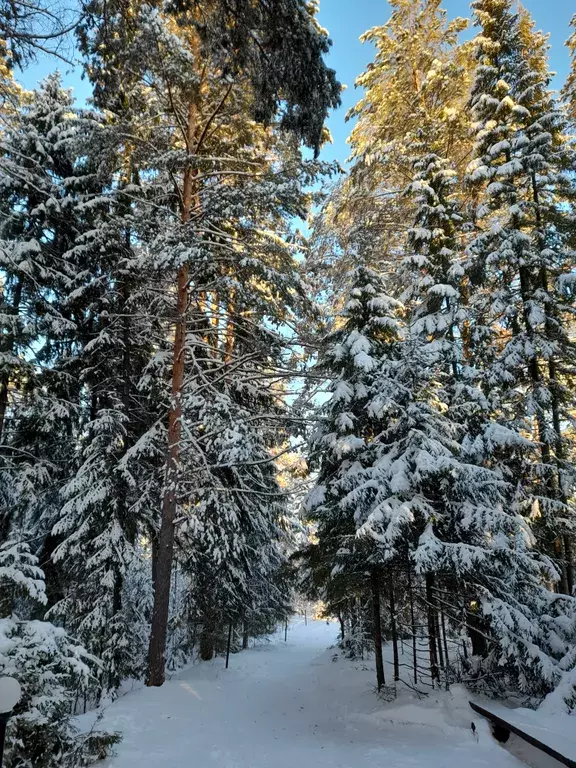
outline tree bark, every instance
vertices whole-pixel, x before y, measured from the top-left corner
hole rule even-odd
[[[383,662],[382,641],[380,595],[379,574],[378,569],[374,568],[371,574],[371,585],[373,612],[375,657],[376,663],[377,687],[379,692],[384,685],[385,681]]]
[[[574,594],[574,557],[572,545],[572,540],[570,535],[564,535],[564,552],[566,560],[566,570],[567,592],[570,596]]]
[[[340,625],[342,647],[344,647],[345,629],[345,623],[341,613],[338,613],[338,618]]]
[[[169,609],[170,585],[173,560],[174,538],[174,522],[176,514],[180,451],[182,400],[185,370],[186,318],[189,290],[189,271],[187,263],[179,268],[177,283],[177,306],[173,353],[171,392],[171,403],[168,420],[168,448],[165,472],[165,483],[160,530],[158,536],[153,612],[148,657],[147,686],[162,686],[165,678],[165,650]],[[193,204],[196,198],[195,181],[196,171],[188,165],[185,169],[182,198],[182,221],[184,225],[189,222]],[[192,100],[189,106],[187,132],[187,153],[192,154],[197,126],[197,101]]]
[[[445,659],[446,664],[445,665],[446,672],[447,690],[448,688],[448,683],[449,665],[450,667],[449,659],[448,640],[447,642],[446,624],[444,612],[441,607],[440,612],[441,628],[443,643]]]
[[[231,646],[233,627],[232,622],[229,623],[227,642],[225,668],[228,669],[229,665],[229,661]]]
[[[228,299],[227,306],[227,320],[225,333],[224,350],[224,358],[226,363],[230,363],[232,360],[235,343],[236,329],[234,320],[235,314],[235,293],[234,289],[231,289]]]
[[[414,608],[414,598],[412,586],[412,580],[410,570],[410,566],[408,566],[408,582],[410,605],[410,614],[412,637],[413,672],[413,676],[414,684],[417,684],[418,680],[418,665],[417,642],[417,631]]]
[[[4,425],[8,402],[8,398],[10,382],[10,377],[8,371],[3,371],[0,376],[0,442],[2,440]],[[22,279],[18,279],[14,292],[10,314],[15,317],[18,315],[20,306],[23,286]],[[4,351],[12,354],[14,350],[14,334],[12,330],[5,336]]]
[[[397,633],[396,614],[396,610],[394,589],[393,580],[390,578],[389,591],[389,600],[391,619],[391,626],[393,649],[394,677],[394,681],[398,682],[400,678],[399,667],[398,637]]]
[[[200,658],[204,661],[208,661],[212,659],[214,655],[214,627],[203,625],[203,627],[200,635],[199,646],[199,652]]]
[[[480,656],[485,659],[488,653],[488,648],[486,638],[482,630],[483,628],[482,623],[479,617],[468,611],[467,628],[472,647],[472,655]]]
[[[445,668],[444,654],[443,650],[441,629],[439,611],[435,608],[434,613],[436,627],[437,649],[438,650],[439,666],[442,670]]]
[[[428,638],[431,676],[432,682],[440,680],[438,662],[438,647],[437,628],[434,603],[433,586],[434,588],[434,576],[431,574],[427,574],[425,579],[426,589],[427,614],[428,630]]]

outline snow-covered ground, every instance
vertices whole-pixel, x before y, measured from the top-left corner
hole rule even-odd
[[[454,694],[439,693],[421,701],[404,693],[401,701],[385,704],[374,695],[374,671],[361,663],[345,661],[328,648],[336,639],[336,624],[297,621],[292,624],[285,644],[282,633],[250,650],[231,656],[231,667],[225,671],[223,659],[195,665],[157,689],[142,689],[126,695],[107,708],[101,727],[121,731],[124,737],[115,754],[101,768],[283,768],[474,768],[520,768],[523,764],[494,742],[481,718],[473,718],[463,691],[456,687]],[[477,734],[471,733],[471,719],[476,721]]]

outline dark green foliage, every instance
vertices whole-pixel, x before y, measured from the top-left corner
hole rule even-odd
[[[201,45],[195,48],[203,62],[211,59],[225,81],[249,81],[253,92],[252,114],[257,121],[268,125],[279,120],[280,127],[297,135],[317,153],[325,137],[324,125],[329,109],[339,106],[341,88],[334,71],[326,66],[324,59],[332,43],[316,21],[314,4],[303,0],[276,0],[272,3],[248,0],[222,0],[205,2],[197,0],[174,0],[167,8],[181,27],[190,26],[198,35]],[[103,61],[118,59],[125,55],[127,45],[136,32],[134,19],[122,2],[103,5],[98,0],[86,4],[86,16],[81,27],[80,39],[84,50],[91,58],[90,76],[96,79],[95,97],[99,103],[105,98],[121,108],[118,99],[127,87],[120,74],[120,68],[102,67]],[[121,34],[111,39],[108,31],[115,25]],[[144,71],[147,62],[141,62]]]

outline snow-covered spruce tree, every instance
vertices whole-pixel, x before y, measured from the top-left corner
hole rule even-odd
[[[35,536],[35,548],[47,570],[47,589],[50,602],[57,598],[60,588],[57,575],[49,566],[49,548],[45,548],[46,538],[59,507],[58,491],[74,457],[79,381],[61,366],[62,357],[66,358],[74,342],[77,317],[63,306],[61,300],[70,288],[75,270],[65,257],[82,226],[74,208],[78,193],[90,183],[80,167],[75,167],[75,156],[72,148],[78,125],[70,93],[61,89],[59,75],[52,75],[26,99],[19,110],[7,115],[3,144],[1,193],[0,256],[4,287],[2,299],[2,358],[0,380],[0,431],[3,447],[0,518],[7,527],[13,517]]]
[[[11,390],[16,389],[19,372],[26,380],[26,350],[41,336],[57,332],[59,323],[65,320],[58,317],[50,299],[50,289],[59,291],[68,277],[66,266],[58,257],[75,238],[74,224],[68,216],[72,202],[63,182],[73,176],[73,162],[68,148],[73,104],[71,93],[62,89],[59,74],[47,78],[18,111],[10,115],[4,130],[2,159],[3,169],[1,196],[3,214],[0,235],[2,246],[2,270],[4,275],[3,316],[6,329],[3,353],[5,357],[0,385],[0,431],[4,428]]]
[[[142,627],[133,626],[136,615],[123,585],[129,569],[140,567],[132,559],[146,555],[137,538],[154,530],[154,519],[146,505],[148,487],[144,482],[139,486],[125,465],[126,454],[159,416],[159,405],[154,399],[151,385],[140,387],[144,373],[156,353],[152,343],[158,322],[147,293],[151,275],[141,248],[134,245],[139,219],[147,215],[141,209],[143,195],[133,157],[111,145],[114,135],[106,122],[88,113],[83,116],[83,133],[76,149],[88,146],[87,159],[94,173],[94,187],[76,201],[77,214],[85,219],[85,228],[65,257],[77,268],[65,304],[78,317],[75,348],[66,361],[66,369],[75,374],[83,387],[79,410],[80,427],[76,460],[62,494],[62,509],[51,533],[56,545],[51,558],[59,569],[66,562],[69,576],[63,597],[52,610],[102,662],[101,687],[113,693],[124,677],[141,677],[143,652],[135,643],[135,638],[142,640]],[[141,452],[138,458],[143,477],[156,470],[162,458]],[[145,611],[139,614],[147,626]]]
[[[373,611],[372,624],[377,663],[377,684],[380,689],[384,682],[381,647],[380,605],[381,569],[386,558],[367,538],[357,539],[356,532],[369,510],[371,493],[367,490],[364,496],[357,495],[355,505],[348,504],[347,499],[366,473],[372,469],[372,444],[379,431],[379,418],[374,414],[373,405],[385,364],[395,366],[393,349],[400,336],[399,304],[385,295],[379,275],[367,268],[359,267],[355,272],[344,313],[344,325],[327,338],[317,370],[330,380],[331,398],[323,408],[321,421],[311,439],[311,467],[318,467],[318,478],[305,503],[306,512],[316,526],[316,540],[302,556],[310,570],[312,583],[322,586],[324,599],[343,622],[349,618],[350,598],[372,594]]]
[[[155,600],[149,660],[149,684],[163,683],[163,652],[166,634],[183,428],[182,407],[191,347],[203,344],[195,330],[194,310],[202,299],[206,265],[204,258],[207,243],[218,244],[222,252],[235,250],[233,234],[225,229],[218,231],[201,225],[211,212],[204,197],[240,175],[254,173],[259,164],[252,165],[250,117],[267,124],[277,117],[280,129],[302,139],[317,151],[327,110],[339,101],[339,85],[322,60],[330,42],[315,20],[315,5],[296,0],[283,0],[271,9],[266,5],[243,2],[235,4],[192,2],[160,9],[142,5],[130,10],[128,21],[123,4],[112,7],[95,2],[87,10],[82,44],[90,60],[89,73],[95,84],[97,103],[117,113],[119,123],[124,120],[138,151],[146,153],[147,169],[156,182],[170,231],[163,225],[153,253],[166,285],[177,285],[172,317],[173,339],[169,411],[165,436],[168,448],[155,571]],[[153,123],[143,118],[148,113],[155,115]],[[211,301],[214,294],[206,291],[206,300]],[[175,212],[181,224],[173,226]],[[238,130],[233,130],[232,113]],[[180,128],[173,132],[174,120]]]
[[[9,724],[5,765],[9,768],[33,768],[41,764],[47,768],[87,766],[105,757],[112,745],[118,741],[117,735],[94,731],[88,734],[79,734],[70,719],[76,699],[95,690],[96,680],[93,675],[98,661],[74,642],[63,628],[35,618],[47,603],[43,573],[27,544],[12,538],[0,545],[0,674],[15,677],[22,686],[22,697]]]
[[[460,447],[458,426],[442,406],[442,391],[434,364],[425,345],[417,340],[405,341],[402,362],[389,374],[378,378],[378,390],[370,408],[382,426],[371,447],[372,462],[358,472],[342,503],[345,508],[365,510],[359,521],[361,534],[377,542],[382,560],[408,561],[426,582],[426,602],[436,604],[436,594],[451,594],[450,600],[440,602],[448,618],[457,625],[464,618],[465,625],[476,632],[478,616],[484,620],[489,641],[485,659],[477,660],[483,674],[493,678],[493,684],[541,693],[553,685],[557,670],[554,659],[560,646],[567,651],[568,641],[562,619],[556,623],[549,615],[559,608],[557,597],[542,584],[553,572],[552,564],[531,550],[532,540],[524,520],[514,511],[512,490],[497,471],[471,462]],[[432,677],[437,679],[440,653],[436,640],[435,622],[429,619],[430,659]],[[487,435],[499,436],[497,428]]]
[[[129,625],[123,605],[123,581],[133,559],[137,527],[136,520],[126,515],[126,508],[130,501],[126,485],[119,476],[117,455],[126,439],[126,427],[120,404],[112,402],[109,408],[102,407],[86,425],[87,438],[81,454],[81,465],[76,473],[63,489],[63,504],[58,522],[53,526],[51,534],[58,543],[52,555],[55,567],[67,567],[68,575],[62,598],[51,610],[50,615],[63,621],[87,647],[102,660],[102,688],[113,692],[124,677],[139,677],[144,671],[134,667],[133,662],[143,656],[134,645],[134,629]]]
[[[427,142],[419,142],[412,146],[413,155],[414,177],[406,192],[414,199],[416,210],[415,224],[408,232],[407,245],[408,253],[401,266],[400,279],[404,289],[402,299],[409,312],[411,335],[430,342],[429,351],[440,370],[456,376],[461,358],[462,343],[457,337],[465,316],[462,309],[461,290],[463,273],[461,252],[459,246],[463,233],[463,218],[456,194],[457,175],[447,160],[429,151]]]
[[[482,673],[495,675],[503,648],[511,653],[505,684],[539,687],[538,669],[544,670],[550,685],[553,662],[544,658],[552,650],[541,627],[534,634],[545,653],[530,660],[526,653],[533,638],[511,650],[509,631],[498,617],[492,617],[494,604],[504,613],[511,608],[520,624],[537,619],[549,595],[538,581],[548,566],[529,551],[530,542],[510,546],[508,552],[494,553],[493,539],[523,538],[523,522],[514,511],[513,487],[498,467],[506,453],[509,462],[533,449],[528,440],[493,418],[490,400],[478,386],[483,381],[470,363],[466,351],[468,314],[461,290],[467,290],[461,263],[461,217],[454,189],[454,174],[439,157],[417,144],[421,154],[415,156],[415,178],[409,188],[418,210],[415,225],[409,232],[408,247],[412,254],[404,260],[402,281],[408,286],[403,297],[409,312],[410,338],[404,349],[411,388],[393,383],[390,392],[404,390],[413,400],[407,399],[403,409],[413,417],[402,435],[400,418],[395,425],[395,447],[390,436],[386,436],[386,460],[376,466],[391,467],[377,483],[401,491],[400,498],[412,513],[412,523],[405,528],[405,541],[413,540],[411,558],[418,573],[426,576],[427,602],[436,603],[454,625],[462,622],[471,635],[474,652],[485,656]],[[367,520],[366,531],[378,535],[391,529],[392,520],[382,523],[378,513]],[[510,593],[498,586],[498,581],[507,569],[516,574]],[[413,507],[402,494],[411,486],[417,503]],[[529,596],[541,602],[530,607],[523,619],[522,610]],[[430,648],[433,667],[441,654],[433,641]],[[514,666],[518,657],[525,669],[516,680]],[[481,570],[486,579],[478,578],[476,568],[481,559]],[[430,636],[437,634],[429,614]],[[390,394],[384,394],[383,402],[390,407]],[[399,447],[409,434],[405,452]]]
[[[453,624],[463,623],[476,638],[482,631],[489,643],[481,649],[485,658],[476,660],[481,676],[489,676],[494,685],[542,693],[553,685],[557,672],[556,661],[568,648],[569,638],[561,620],[550,619],[555,612],[562,613],[561,601],[542,585],[553,572],[552,564],[531,550],[532,538],[514,503],[514,487],[480,454],[479,445],[498,451],[525,455],[534,447],[514,431],[490,420],[489,402],[475,387],[462,358],[462,336],[457,324],[463,319],[460,292],[462,273],[458,251],[459,215],[452,191],[453,175],[439,157],[425,152],[416,162],[416,177],[410,188],[418,213],[408,241],[413,254],[406,259],[404,283],[412,279],[412,289],[407,291],[409,335],[393,341],[372,375],[368,416],[372,438],[368,447],[357,442],[358,455],[348,461],[353,467],[336,480],[338,512],[354,522],[348,536],[358,529],[362,541],[372,542],[372,561],[415,570],[413,582],[423,578],[428,615],[432,679],[439,679],[440,650],[436,617],[437,601]],[[319,509],[328,508],[325,486],[320,485]],[[331,565],[337,564],[341,549],[331,553]],[[360,434],[342,438],[356,442]]]
[[[233,390],[211,395],[208,401],[200,395],[190,397],[190,406],[204,426],[203,453],[209,463],[209,471],[193,475],[206,485],[191,488],[196,504],[189,510],[183,504],[184,521],[178,534],[178,541],[184,541],[180,558],[187,557],[191,584],[190,595],[197,622],[200,627],[199,642],[201,659],[211,658],[230,624],[256,635],[260,626],[267,626],[270,632],[276,623],[290,614],[290,595],[280,584],[282,562],[280,519],[284,512],[285,501],[275,479],[275,469],[261,429],[250,421],[254,412],[246,410],[237,401]]]
[[[465,229],[458,193],[458,176],[451,163],[434,152],[435,148],[442,146],[442,120],[428,120],[414,136],[410,149],[415,176],[407,189],[416,211],[414,226],[408,231],[407,252],[399,271],[399,281],[403,289],[402,299],[406,308],[411,337],[426,355],[427,365],[437,386],[428,392],[445,413],[447,426],[453,419],[461,425],[468,424],[473,416],[477,420],[482,400],[481,393],[475,388],[470,369],[466,366],[463,353],[466,342],[461,242]],[[427,618],[431,680],[439,679],[441,666],[445,666],[444,677],[450,673],[445,634],[447,594],[438,600],[436,575],[433,569],[424,574],[424,585],[421,573],[413,573],[408,547],[405,553],[410,619],[413,625],[415,609]],[[449,625],[459,630],[467,626],[475,650],[475,642],[481,636],[471,628],[472,621],[462,621],[462,598],[457,598],[452,605],[452,616],[447,617]],[[418,664],[416,646],[413,639],[414,681],[418,676],[416,670]],[[466,433],[466,429],[455,430],[452,426],[451,432],[457,441]],[[425,604],[414,596],[425,595]]]
[[[542,313],[537,326],[543,340],[541,353],[544,385],[541,395],[547,415],[547,431],[543,439],[543,457],[549,456],[552,467],[545,494],[553,499],[558,525],[553,533],[563,535],[554,542],[558,553],[563,559],[561,586],[568,594],[574,594],[576,511],[574,496],[576,488],[576,473],[568,454],[574,443],[574,430],[569,426],[576,402],[574,383],[576,379],[576,342],[573,335],[573,310],[576,282],[574,267],[576,260],[576,242],[574,238],[574,225],[576,221],[576,185],[572,174],[576,163],[576,148],[564,113],[550,88],[552,76],[548,62],[548,38],[535,30],[535,24],[526,11],[522,11],[520,17],[520,32],[524,56],[519,83],[519,104],[529,111],[524,130],[528,140],[523,149],[527,194],[525,213],[536,255],[534,299],[530,302],[530,312],[540,301]]]
[[[130,248],[131,209],[124,191],[129,181],[114,149],[106,144],[102,121],[96,114],[74,111],[70,94],[61,89],[58,75],[52,77],[8,123],[9,131],[4,143],[5,157],[3,240],[7,289],[3,298],[12,302],[5,316],[18,322],[17,333],[6,333],[4,345],[14,353],[5,368],[3,395],[7,406],[4,433],[3,506],[33,538],[47,576],[47,592],[52,615],[73,629],[88,649],[105,659],[100,669],[103,687],[114,689],[123,675],[136,673],[132,661],[143,654],[126,650],[134,629],[116,618],[127,558],[142,519],[129,514],[128,481],[116,466],[125,451],[149,425],[150,408],[135,387],[150,356],[150,320],[142,322],[137,289],[146,271]],[[105,617],[98,626],[95,616]]]
[[[475,117],[476,146],[468,177],[479,195],[478,233],[470,246],[470,276],[476,287],[473,292],[474,311],[479,323],[479,332],[496,353],[486,364],[490,389],[499,391],[497,406],[518,429],[526,429],[541,446],[541,462],[531,464],[529,507],[541,544],[556,556],[561,573],[560,591],[571,592],[573,587],[572,537],[573,511],[568,502],[573,477],[568,464],[562,423],[573,404],[570,383],[574,375],[575,350],[568,331],[570,323],[574,254],[571,244],[573,185],[568,172],[574,163],[574,153],[566,136],[564,119],[548,89],[550,80],[546,56],[546,38],[535,32],[527,12],[515,12],[512,2],[474,2],[477,25],[482,28],[477,40],[478,69],[470,103]]]

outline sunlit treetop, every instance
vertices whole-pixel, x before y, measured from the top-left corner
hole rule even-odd
[[[226,0],[219,2],[200,0],[176,0],[166,5],[115,0],[111,3],[94,0],[88,4],[85,20],[80,30],[81,47],[88,58],[88,72],[95,85],[95,101],[101,104],[105,96],[121,92],[125,85],[120,79],[121,62],[129,53],[131,43],[138,34],[144,17],[158,19],[170,33],[174,45],[187,48],[188,62],[183,61],[178,77],[189,74],[189,89],[193,92],[199,73],[206,68],[218,75],[223,82],[235,83],[248,82],[254,93],[253,117],[263,123],[279,122],[280,126],[296,134],[316,152],[325,137],[324,124],[329,109],[339,106],[341,87],[333,70],[327,67],[324,59],[332,43],[316,20],[316,4],[297,0],[279,0],[273,4],[246,0]],[[147,56],[130,62],[130,76],[145,76],[148,66]]]
[[[394,162],[402,171],[404,184],[409,181],[411,169],[403,160],[407,145],[416,133],[425,133],[431,148],[445,155],[449,146],[458,154],[457,145],[461,143],[466,133],[463,99],[470,83],[470,44],[458,45],[458,35],[467,25],[467,20],[460,18],[449,21],[438,0],[391,0],[392,13],[386,24],[370,29],[361,39],[376,46],[375,60],[356,81],[366,92],[349,114],[359,119],[351,134],[352,156],[367,162]]]
[[[571,21],[571,25],[574,29],[574,30],[567,42],[572,58],[572,63],[571,70],[564,88],[563,94],[567,101],[572,119],[576,121],[576,14]]]

